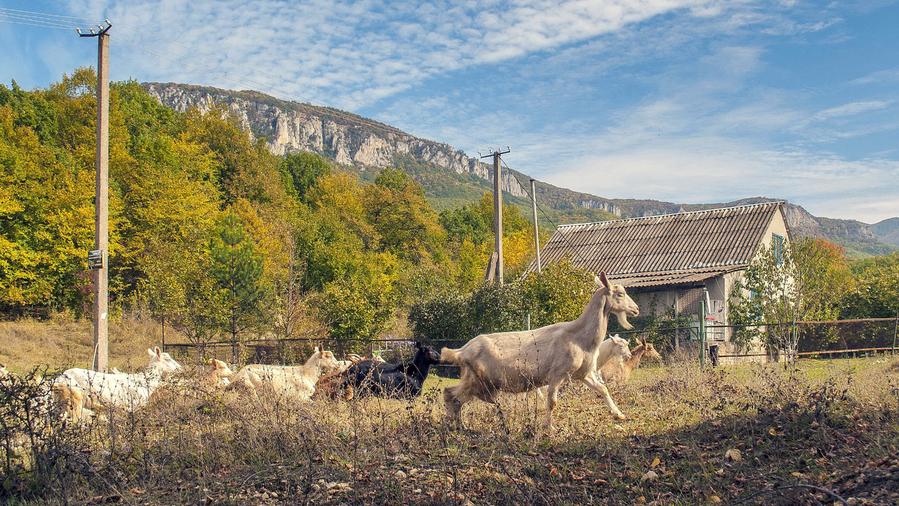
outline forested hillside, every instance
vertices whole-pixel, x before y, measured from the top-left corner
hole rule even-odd
[[[133,81],[112,84],[110,128],[110,283],[113,311],[138,310],[175,325],[192,340],[264,334],[291,336],[324,329],[336,337],[372,337],[404,323],[402,315],[412,302],[437,289],[469,290],[480,282],[492,247],[492,204],[488,198],[438,213],[426,200],[421,186],[403,171],[384,168],[368,183],[312,152],[275,156],[262,141],[254,141],[224,109],[174,111],[162,105]],[[0,87],[0,311],[6,316],[60,312],[86,314],[91,291],[85,256],[93,245],[95,75],[91,69],[81,69],[45,90],[25,91],[15,85]],[[529,223],[515,206],[505,210],[507,271],[513,274],[528,263],[532,244]]]

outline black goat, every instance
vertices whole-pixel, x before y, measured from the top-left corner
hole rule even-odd
[[[440,355],[436,350],[429,346],[415,342],[416,352],[412,362],[404,364],[377,363],[371,360],[363,360],[352,365],[344,373],[345,380],[344,388],[352,388],[354,396],[372,395],[382,397],[404,399],[411,399],[419,395],[431,365],[439,363]]]

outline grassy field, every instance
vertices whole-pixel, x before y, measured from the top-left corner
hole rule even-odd
[[[92,353],[92,325],[90,321],[57,317],[49,321],[23,320],[0,322],[0,364],[4,364],[14,372],[23,373],[38,365],[45,365],[53,369],[89,366]],[[126,370],[135,370],[146,366],[146,349],[161,344],[161,327],[154,322],[126,318],[112,320],[109,326],[111,366]]]
[[[112,413],[110,419],[79,427],[69,426],[40,431],[34,453],[24,448],[11,453],[13,465],[4,469],[0,501],[50,503],[74,502],[275,504],[300,502],[327,503],[557,504],[585,502],[679,504],[714,503],[781,504],[832,503],[836,498],[808,487],[820,487],[856,504],[895,504],[899,497],[899,361],[883,358],[801,362],[797,368],[758,365],[705,371],[684,364],[638,370],[631,384],[613,389],[613,397],[629,418],[622,422],[613,421],[603,403],[579,384],[564,388],[553,431],[542,430],[544,412],[532,395],[505,396],[500,404],[509,425],[505,426],[494,407],[474,402],[464,409],[465,429],[453,431],[443,427],[442,387],[453,381],[431,376],[422,397],[412,402],[372,399],[348,402],[319,400],[304,404],[281,398],[254,402],[196,388],[187,377],[155,397],[151,405],[133,414]],[[6,461],[6,450],[0,448],[0,462]]]

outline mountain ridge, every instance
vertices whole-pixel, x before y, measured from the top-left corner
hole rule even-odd
[[[364,178],[370,178],[379,170],[388,166],[395,166],[409,172],[420,182],[439,208],[453,207],[477,198],[485,191],[491,191],[492,167],[447,144],[415,136],[385,123],[335,108],[283,100],[252,90],[235,91],[199,85],[151,82],[142,84],[143,88],[163,104],[175,110],[184,111],[194,107],[206,112],[216,106],[222,106],[235,116],[255,138],[264,138],[273,153],[281,155],[298,151],[312,151],[332,159],[340,165],[353,168]],[[538,200],[560,221],[596,221],[617,217],[644,216],[778,200],[766,197],[752,197],[729,202],[702,204],[683,204],[647,199],[612,199],[559,187],[538,180],[536,184]],[[890,218],[872,225],[858,221],[813,216],[799,205],[787,202],[784,211],[792,234],[797,237],[821,237],[841,244],[853,255],[882,254],[899,249],[899,218]],[[527,206],[529,177],[519,171],[503,171],[502,187],[515,205]]]

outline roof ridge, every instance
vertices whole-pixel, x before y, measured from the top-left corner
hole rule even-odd
[[[651,219],[694,214],[710,213],[714,211],[719,211],[746,208],[755,207],[762,207],[786,204],[785,200],[778,200],[776,201],[763,202],[752,204],[745,204],[733,206],[715,208],[690,211],[686,211],[656,215],[652,215],[611,220],[581,223],[563,224],[559,225],[556,229],[593,225],[599,225]]]

